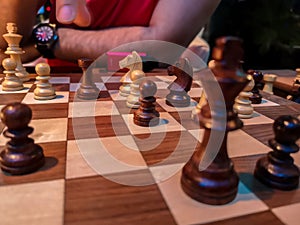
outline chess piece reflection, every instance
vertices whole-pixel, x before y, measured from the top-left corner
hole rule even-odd
[[[17,27],[15,23],[7,23],[7,27],[6,28],[8,33],[4,34],[3,37],[8,44],[8,47],[4,54],[10,55],[11,58],[15,60],[17,65],[16,68],[16,75],[24,82],[30,80],[29,75],[25,68],[23,66],[21,60],[21,55],[25,53],[24,52],[20,47],[19,45],[23,35],[17,34]]]
[[[176,77],[175,81],[168,86],[169,91],[171,92],[166,96],[166,104],[173,107],[186,107],[190,105],[190,97],[188,94],[191,88],[193,79],[193,69],[188,59],[186,58],[180,58],[176,64],[168,67],[168,74],[171,76],[176,76]]]
[[[294,117],[287,115],[283,115],[276,119],[273,125],[273,130],[275,134],[275,138],[269,140],[269,144],[273,151],[268,153],[266,156],[258,160],[254,173],[255,177],[265,184],[273,188],[285,190],[289,190],[297,188],[299,183],[300,172],[298,167],[294,163],[294,159],[289,155],[299,151],[299,146],[295,143],[300,137],[300,120]]]
[[[50,76],[50,66],[46,63],[38,63],[35,67],[36,72],[38,76],[36,78],[37,82],[36,87],[34,91],[34,98],[38,100],[48,100],[53,99],[57,96],[56,95],[55,91],[52,86],[49,82]]]
[[[82,81],[80,86],[77,91],[77,96],[79,99],[88,100],[93,100],[98,98],[99,96],[100,91],[92,79],[91,73],[88,73],[88,68],[93,62],[93,60],[92,59],[84,58],[80,58],[82,59],[78,59],[78,65],[82,70],[83,74],[82,75]]]
[[[28,126],[29,123],[32,117],[32,112],[30,108],[26,105],[21,103],[13,103],[6,106],[2,109],[0,114],[1,120],[7,127],[3,134],[6,138],[10,138],[6,145],[4,150],[0,153],[0,157],[1,169],[5,172],[14,175],[24,174],[32,172],[40,168],[44,163],[44,156],[42,148],[38,145],[33,142],[35,141],[27,136],[33,132],[33,128]]]
[[[10,58],[7,58],[2,61],[2,65],[5,70],[3,72],[5,75],[4,81],[2,83],[2,90],[5,91],[16,91],[21,90],[24,88],[23,83],[20,79],[20,78],[15,75],[16,63],[14,59]]]

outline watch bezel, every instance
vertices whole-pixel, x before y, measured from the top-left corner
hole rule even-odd
[[[55,24],[45,23],[39,23],[33,30],[33,37],[37,45],[38,44],[47,45],[49,46],[56,42],[58,38],[58,36],[56,32],[56,28]],[[37,37],[37,32],[43,27],[47,27],[48,30],[50,28],[52,32],[52,37],[46,40],[42,40]]]

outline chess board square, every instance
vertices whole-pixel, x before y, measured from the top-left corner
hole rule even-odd
[[[119,89],[121,85],[121,83],[119,82],[117,83],[105,83],[105,85],[108,91],[109,90],[119,90]]]
[[[192,199],[184,193],[180,184],[181,170],[169,179],[158,183],[160,189],[164,198],[178,225],[185,224],[199,224],[211,222],[253,213],[265,211],[269,208],[253,194],[247,188],[243,183],[239,182],[238,193],[234,201],[225,205],[217,206],[213,206],[201,203],[196,201]],[[153,176],[156,178],[155,171]]]
[[[93,138],[104,137],[118,136],[129,135],[130,132],[122,117],[119,115],[112,115],[111,116],[107,116],[85,117],[79,117],[69,118],[68,127],[68,140],[81,139]]]
[[[156,78],[164,82],[169,84],[173,82],[174,82],[174,81],[176,78],[176,76],[156,76]]]
[[[251,118],[243,119],[242,120],[245,126],[246,125],[260,124],[265,123],[272,123],[275,121],[267,117],[262,114],[258,113],[259,112],[254,111],[252,116]]]
[[[278,106],[280,105],[276,103],[264,98],[262,98],[262,100],[260,104],[252,104],[254,108],[255,107],[265,107],[270,106],[268,107],[273,106]]]
[[[268,117],[274,120],[280,116],[284,115],[299,116],[299,111],[280,105],[282,106],[264,107],[259,107],[255,108],[255,111]]]
[[[114,225],[119,224],[141,224],[141,219],[143,225],[163,224],[174,225],[176,224],[161,195],[157,186],[153,184],[153,179],[149,171],[132,171],[129,173],[124,173],[116,174],[115,177],[110,177],[114,180],[120,178],[128,180],[134,180],[138,181],[149,182],[148,185],[133,186],[131,185],[123,185],[100,176],[76,179],[71,179],[66,181],[65,224],[79,224],[86,223],[88,221],[96,222],[98,224]]]
[[[203,137],[204,133],[204,129],[194,129],[190,130],[188,130],[201,144]]]
[[[51,84],[69,84],[70,82],[70,77],[51,77],[49,81]]]
[[[13,102],[21,102],[24,97],[27,94],[23,93],[15,93],[13,94],[7,94],[1,95],[0,102],[1,105],[5,105]]]
[[[109,90],[109,93],[111,97],[114,101],[118,101],[123,100],[121,101],[126,101],[127,98],[125,96],[121,96],[119,93],[119,90]]]
[[[293,204],[272,209],[272,212],[282,221],[287,225],[298,225],[299,223],[299,215],[300,203],[296,203],[298,204]]]
[[[69,100],[69,93],[67,92],[56,92],[56,97],[54,99],[46,100],[38,100],[34,99],[34,93],[32,92],[28,92],[30,93],[27,93],[22,101],[22,103],[29,104],[45,104],[62,103],[67,103]]]
[[[179,123],[186,129],[189,130],[196,129],[200,129],[201,127],[199,122],[194,122],[196,121],[192,120],[192,111],[180,111],[176,112],[170,112],[170,116],[171,114],[176,120]]]
[[[51,104],[51,109],[47,108],[47,107],[45,108],[43,104],[28,104],[32,111],[32,118],[33,120],[38,119],[58,118],[66,118],[68,115],[68,103],[55,103]],[[50,112],[52,113],[49,113]]]
[[[2,85],[0,85],[0,94],[8,94],[23,93],[27,93],[30,89],[32,85],[33,84],[29,84],[25,83],[23,84],[24,88],[22,90],[14,91],[5,91],[2,89]]]
[[[167,89],[169,85],[169,83],[164,82],[160,81],[156,81],[155,83],[157,87],[158,91],[160,89]]]
[[[278,219],[271,211],[264,211],[258,213],[250,214],[242,216],[230,218],[225,220],[218,221],[210,223],[205,224],[207,225],[230,225],[248,224],[263,224],[282,225],[286,225]]]
[[[269,139],[274,138],[273,127],[272,129],[273,124],[271,123],[268,123],[264,124],[260,124],[259,128],[258,129],[257,125],[248,125],[243,127],[242,130],[247,133],[254,138],[259,141],[268,146],[269,146],[268,143]]]
[[[252,155],[261,154],[265,154],[271,150],[267,145],[265,145],[248,134],[241,130],[237,130],[235,131],[229,132],[228,136],[227,145],[228,153],[230,157],[248,156]],[[243,143],[247,143],[246,145]]]
[[[115,105],[112,101],[86,101],[84,102],[73,102],[69,103],[69,113],[68,117],[83,117],[111,115],[118,115],[119,113]]]
[[[53,84],[52,86],[56,92],[68,92],[70,88],[69,86],[71,85],[67,84]]]
[[[119,83],[121,78],[121,76],[115,76],[111,75],[113,76],[101,76],[101,77],[103,81],[103,82],[107,84],[108,83]]]
[[[145,160],[149,166],[157,166],[171,164],[186,163],[189,159],[193,153],[195,149],[199,146],[199,141],[193,137],[189,132],[185,131],[176,131],[172,132],[162,133],[142,134],[136,135],[135,134],[134,139]]]
[[[47,225],[63,225],[64,199],[64,179],[59,180],[57,180],[42,182],[37,182],[24,184],[4,186],[0,186],[0,199],[1,197],[0,212],[1,224],[10,225],[18,224],[27,225],[36,225],[40,224]]]
[[[191,100],[190,105],[187,107],[173,107],[166,104],[165,99],[157,99],[156,102],[163,108],[168,112],[172,112],[185,111],[190,111],[190,112],[196,107],[197,103],[197,102],[192,99]]]
[[[200,97],[202,93],[203,89],[204,88],[192,88],[188,93],[188,94],[191,98]]]
[[[158,125],[150,127],[144,127],[134,124],[133,119],[133,114],[126,114],[122,115],[123,118],[129,129],[132,135],[133,134],[143,134],[148,133],[146,134],[153,133],[162,133],[167,132],[184,130],[184,129],[169,113],[165,112],[161,112],[160,115],[160,121]]]
[[[84,177],[100,174],[101,175],[119,172],[123,172],[142,169],[147,169],[146,164],[133,139],[131,136],[121,136],[119,137],[110,137],[98,139],[84,139],[73,141],[68,142],[66,177],[69,179],[71,178]]]

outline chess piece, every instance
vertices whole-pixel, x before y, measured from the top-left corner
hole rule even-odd
[[[140,84],[143,80],[145,76],[145,74],[143,71],[139,70],[133,70],[130,76],[132,82],[130,85],[130,95],[127,96],[126,106],[130,108],[136,109],[139,108],[140,102],[139,103],[140,93]]]
[[[191,117],[194,122],[199,123],[199,119],[198,115],[199,115],[203,106],[207,103],[206,96],[204,89],[203,89],[201,94],[200,99],[198,103],[194,109],[192,110]]]
[[[234,109],[237,114],[238,112],[238,117],[242,119],[247,119],[252,117],[253,116],[253,112],[254,110],[252,105],[250,99],[249,99],[252,94],[251,90],[253,89],[254,85],[254,81],[252,77],[251,76],[251,80],[241,93],[238,96],[235,100]]]
[[[49,82],[50,76],[50,66],[46,63],[38,63],[35,67],[36,72],[38,76],[36,78],[37,82],[36,87],[34,90],[34,99],[39,100],[48,100],[53,99],[57,96],[56,95],[55,91],[52,86]]]
[[[0,154],[0,158],[1,168],[3,171],[13,175],[17,175],[30,173],[40,168],[44,163],[44,156],[42,148],[38,145],[33,142],[35,141],[27,136],[33,132],[33,128],[28,126],[29,123],[32,117],[32,112],[30,108],[26,105],[21,103],[13,103],[4,107],[1,111],[0,117],[2,122],[8,127],[3,133],[6,138],[10,138],[11,140],[7,142],[7,143],[4,149]]]
[[[11,58],[15,60],[17,66],[16,67],[16,76],[17,76],[24,82],[30,80],[29,75],[25,68],[23,66],[21,60],[21,55],[25,53],[24,52],[20,47],[19,45],[23,35],[17,34],[17,27],[15,23],[7,23],[7,27],[6,28],[8,33],[4,34],[3,37],[8,44],[8,48],[7,49],[4,53],[8,55],[10,55]]]
[[[86,100],[90,100],[97,99],[99,96],[100,91],[92,79],[92,78],[91,74],[87,73],[87,70],[89,66],[93,63],[93,60],[92,59],[82,58],[80,59],[78,59],[78,66],[82,69],[82,73],[83,72],[80,86],[77,90],[77,97],[80,99]]]
[[[278,75],[272,74],[264,74],[263,76],[263,80],[265,84],[264,83],[263,91],[269,93],[269,94],[273,94],[273,87],[275,80],[276,82],[277,76]]]
[[[149,80],[144,80],[140,85],[140,91],[141,95],[140,99],[141,105],[140,103],[139,109],[134,112],[134,122],[135,124],[140,126],[147,127],[155,126],[159,124],[159,117],[160,115],[158,111],[156,111],[155,106],[156,99],[154,96],[157,90],[157,86],[156,85],[153,81]]]
[[[188,94],[189,90],[190,91],[193,79],[193,69],[188,59],[186,58],[180,58],[176,64],[168,67],[168,75],[172,76],[176,76],[176,77],[175,81],[168,86],[169,91],[171,92],[166,96],[166,104],[173,107],[186,107],[190,105],[190,97]]]
[[[187,195],[196,200],[207,204],[216,205],[225,204],[232,201],[236,196],[238,188],[239,178],[235,170],[232,162],[227,153],[227,142],[228,132],[241,128],[244,125],[233,110],[234,99],[247,84],[250,80],[242,70],[240,65],[243,54],[242,44],[240,39],[233,37],[222,37],[216,40],[216,45],[212,52],[213,61],[211,69],[215,76],[220,86],[225,99],[226,115],[221,112],[222,105],[217,103],[215,107],[211,109],[207,103],[202,109],[199,117],[200,123],[205,129],[203,138],[200,146],[196,148],[194,153],[190,159],[182,169],[181,184],[183,190]],[[205,154],[210,154],[211,148],[207,149],[210,136],[212,131],[219,132],[222,128],[217,126],[213,126],[212,114],[214,117],[215,123],[219,124],[226,119],[226,127],[223,131],[225,134],[224,139],[210,165],[205,168],[200,164]]]
[[[24,88],[23,83],[20,79],[20,78],[15,75],[16,63],[14,59],[10,58],[7,58],[2,61],[2,65],[5,70],[3,72],[5,75],[4,81],[2,83],[2,90],[5,91],[16,91],[21,90]]]
[[[132,82],[131,77],[131,73],[135,70],[143,70],[143,66],[142,59],[136,51],[133,51],[132,54],[131,54],[127,56],[119,62],[119,65],[121,69],[126,68],[130,70],[120,79],[120,81],[122,84],[119,89],[119,94],[122,96],[127,97],[130,93],[130,86]]]
[[[251,92],[252,92],[252,96],[249,98],[252,104],[261,104],[262,100],[262,96],[259,91],[259,88],[261,84],[262,79],[263,81],[263,76],[262,72],[254,70],[249,70],[248,73],[253,77],[254,83],[255,83],[253,88]]]
[[[296,76],[294,80],[291,92],[291,95],[287,96],[287,99],[293,101],[297,103],[300,103],[300,68],[297,68],[296,71]]]
[[[299,151],[299,146],[295,143],[300,137],[300,120],[294,117],[288,115],[284,115],[277,118],[273,125],[273,130],[275,134],[275,138],[269,140],[269,146],[274,150],[267,154],[267,156],[263,157],[257,161],[256,167],[254,173],[255,177],[265,184],[273,188],[284,190],[289,190],[297,188],[299,183],[300,172],[298,167],[294,163],[294,161],[290,154],[295,153]]]

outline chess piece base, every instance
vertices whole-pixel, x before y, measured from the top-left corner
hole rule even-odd
[[[211,205],[223,205],[228,203],[234,200],[237,194],[238,189],[238,185],[239,179],[237,174],[234,170],[232,165],[228,168],[218,169],[211,169],[208,167],[205,171],[201,171],[197,168],[190,168],[193,163],[189,164],[189,163],[184,166],[182,172],[181,181],[181,185],[183,190],[187,195],[196,200],[203,203]]]
[[[37,87],[34,91],[34,99],[39,100],[50,100],[55,98],[56,96],[54,89],[51,87],[41,88]]]
[[[134,124],[139,125],[137,126],[150,127],[157,126],[159,123],[160,122],[159,115],[158,116],[154,114],[148,114],[142,115],[144,114],[137,116],[135,113],[134,115]]]
[[[177,92],[171,91],[166,97],[166,104],[173,107],[188,107],[190,104],[190,98],[183,90],[183,94],[182,92]]]
[[[9,87],[3,86],[2,85],[2,90],[5,91],[18,91],[24,89],[24,86]]]
[[[249,96],[249,100],[250,100],[252,104],[261,104],[262,100],[262,96],[257,94],[253,94],[250,98]]]
[[[96,86],[94,87],[83,87],[81,86],[77,91],[77,97],[80,99],[86,100],[90,100],[99,98],[99,92],[100,92],[98,88]]]
[[[297,188],[299,184],[299,180],[300,172],[297,166],[290,164],[285,161],[280,162],[280,161],[275,159],[270,152],[267,156],[262,158],[258,160],[254,173],[254,176],[263,183],[270,187],[282,190],[292,190]]]
[[[1,170],[12,175],[19,175],[31,173],[37,170],[44,165],[45,161],[42,148],[39,145],[33,144],[33,149],[32,149],[30,154],[26,155],[21,154],[17,152],[13,152],[7,151],[5,150],[1,152],[0,156]]]
[[[124,97],[125,97],[129,96],[130,92],[130,84],[128,85],[124,85],[119,88],[119,94]]]

